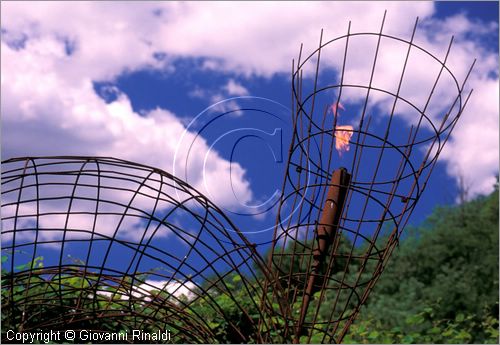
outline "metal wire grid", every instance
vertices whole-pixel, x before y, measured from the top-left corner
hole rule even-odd
[[[200,304],[228,322],[233,341],[250,342],[263,340],[248,338],[234,318],[218,305],[217,298],[224,294],[231,308],[241,314],[239,322],[244,322],[247,328],[255,327],[255,317],[249,315],[252,304],[266,327],[275,328],[260,308],[263,279],[268,273],[255,249],[233,226],[218,208],[186,183],[161,170],[113,158],[79,157],[12,158],[2,163],[2,251],[10,255],[2,279],[2,309],[7,321],[3,325],[21,331],[35,331],[39,329],[91,329],[104,331],[102,319],[111,319],[129,330],[151,327],[170,330],[172,339],[183,342],[214,342],[216,329],[199,309]],[[35,263],[46,248],[58,259],[41,267]],[[245,291],[249,299],[244,307],[235,295],[236,290]],[[80,257],[67,260],[68,250],[80,252]],[[32,266],[16,268],[18,264],[27,262],[31,257]],[[37,315],[43,322],[34,324],[30,320]],[[236,283],[232,283],[235,273],[241,276]],[[192,228],[179,227],[180,221]],[[111,309],[109,300],[115,304]]]
[[[267,265],[276,274],[269,285],[283,288],[288,307],[285,316],[285,336],[295,342],[316,342],[340,343],[375,285],[399,239],[401,234],[425,187],[439,155],[464,109],[472,90],[464,97],[464,88],[475,62],[470,67],[464,81],[460,85],[446,65],[453,42],[452,37],[443,61],[414,43],[418,20],[414,24],[410,41],[383,33],[385,15],[378,33],[351,33],[350,22],[346,35],[324,42],[321,34],[319,47],[303,60],[301,47],[297,64],[293,63],[292,82],[294,131],[273,240],[273,248]],[[326,261],[313,289],[314,294],[307,310],[300,309],[307,295],[306,284],[313,273],[314,249],[318,247],[317,228],[323,225],[320,220],[326,192],[332,185],[332,172],[342,166],[352,175],[339,224]],[[417,52],[426,56],[437,65],[438,72],[423,105],[414,104],[400,93],[404,85],[411,55]],[[383,41],[406,45],[404,61],[394,92],[376,87],[373,82]],[[359,107],[360,116],[355,119],[349,142],[351,152],[342,154],[336,150],[337,128],[346,119],[331,113],[338,110],[344,99],[353,102],[343,95],[353,91],[364,91]],[[345,82],[348,59],[360,58],[371,60],[370,75],[365,84]],[[343,52],[337,83],[327,82],[319,75],[329,68],[322,63],[331,45]],[[438,87],[445,77],[452,81],[454,93],[447,106],[431,116],[430,104],[436,96]],[[392,104],[384,122],[369,115],[369,110],[374,111],[373,93],[382,93]],[[398,120],[397,110],[403,104],[414,113],[403,142],[394,122]],[[350,50],[351,41],[359,40],[372,41],[375,50],[363,52]],[[334,99],[325,104],[325,94]]]

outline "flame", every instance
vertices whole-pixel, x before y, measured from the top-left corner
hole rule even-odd
[[[340,109],[345,110],[345,109],[341,103],[339,102],[335,103],[333,103],[330,108],[331,110],[335,117],[336,115],[337,117],[337,113],[338,109]]]
[[[337,126],[335,130],[335,135],[336,139],[335,143],[335,147],[339,154],[339,156],[342,156],[343,152],[346,152],[350,150],[349,142],[353,134],[353,126],[348,125],[344,125],[342,126]]]
[[[353,126],[347,125],[339,125],[341,126],[336,126],[334,134],[336,139],[335,143],[335,147],[339,154],[341,157],[343,153],[349,151],[350,148],[349,143],[351,138],[353,134]],[[337,103],[332,104],[330,108],[335,118],[340,116],[338,109],[346,110],[340,102],[335,102]]]

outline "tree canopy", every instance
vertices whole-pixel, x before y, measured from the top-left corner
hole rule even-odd
[[[347,340],[358,342],[427,342],[446,343],[451,342],[498,343],[498,336],[499,266],[499,211],[498,188],[490,195],[452,207],[440,207],[420,226],[407,229],[408,235],[396,250],[352,329]]]

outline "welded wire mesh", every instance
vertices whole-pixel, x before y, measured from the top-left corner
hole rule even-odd
[[[464,86],[472,68],[467,71],[465,81],[459,83],[446,65],[453,38],[442,60],[414,43],[418,19],[408,40],[385,34],[383,21],[379,33],[350,33],[350,25],[345,35],[326,42],[321,37],[319,47],[305,58],[302,46],[297,62],[293,64],[292,81],[294,130],[273,241],[273,248],[268,267],[276,274],[270,285],[283,288],[289,308],[286,313],[286,336],[296,342],[340,342],[376,283],[424,189],[441,151],[463,110],[471,92],[464,96]],[[319,227],[327,225],[320,222],[326,207],[326,194],[329,188],[347,188],[345,202],[340,207],[340,219],[320,268],[313,269],[318,256],[313,253],[320,247]],[[351,177],[348,186],[332,182],[332,172],[343,167]],[[433,70],[431,79],[422,80],[421,64],[425,62],[425,68]],[[389,57],[384,51],[389,45],[392,49]]]
[[[4,161],[2,167],[2,251],[7,261],[3,263],[2,288],[3,330],[29,331],[67,329],[82,329],[100,331],[115,331],[120,329],[131,334],[133,330],[164,331],[169,330],[172,341],[179,342],[217,342],[215,335],[223,319],[227,324],[225,329],[227,340],[233,342],[262,341],[253,329],[257,327],[256,319],[273,329],[260,307],[263,279],[268,272],[254,249],[214,204],[184,182],[163,171],[142,165],[112,158],[76,157],[51,157],[47,158],[18,158]],[[238,292],[246,294],[245,305],[235,296]],[[248,334],[255,334],[256,339],[247,338]],[[216,315],[213,320],[206,315]]]
[[[425,187],[434,166],[470,95],[463,97],[465,81],[459,83],[446,65],[452,42],[441,60],[414,42],[417,24],[407,40],[383,33],[383,23],[378,33],[350,33],[326,42],[321,37],[319,47],[304,59],[302,49],[292,71],[293,133],[271,251],[251,243],[212,202],[183,181],[159,169],[113,158],[87,157],[33,157],[9,159],[2,164],[2,275],[2,340],[8,327],[22,332],[43,329],[91,329],[100,331],[144,329],[150,332],[170,330],[174,342],[316,342],[340,342],[376,283]],[[380,71],[386,45],[396,45],[401,56],[391,56],[390,68]],[[423,61],[436,70],[431,80],[419,80],[418,68]],[[335,208],[336,224],[321,224],[325,206]],[[329,238],[320,238],[318,229],[328,226],[336,232]],[[325,199],[332,190],[342,191],[342,201]],[[351,179],[334,180],[335,173],[341,168]],[[328,250],[321,257],[316,254],[322,242]],[[422,92],[413,94],[416,79]]]

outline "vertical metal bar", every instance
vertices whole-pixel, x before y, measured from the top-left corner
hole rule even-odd
[[[316,244],[313,253],[313,261],[309,278],[302,302],[300,316],[296,328],[294,343],[299,343],[301,335],[303,331],[303,326],[314,289],[317,277],[321,275],[321,268],[327,255],[330,244],[334,242],[336,234],[338,230],[339,223],[350,180],[350,175],[345,168],[340,168],[334,171],[321,216],[320,221],[316,230]]]

